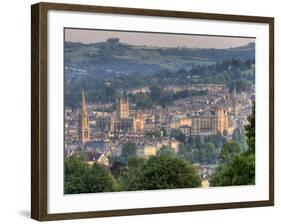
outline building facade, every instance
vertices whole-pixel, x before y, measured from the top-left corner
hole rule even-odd
[[[228,129],[228,119],[227,110],[224,108],[217,108],[215,109],[206,111],[192,117],[192,121],[191,132],[192,135],[202,135],[217,134],[219,131],[222,135],[226,130],[227,133]]]

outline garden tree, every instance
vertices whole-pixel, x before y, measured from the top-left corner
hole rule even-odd
[[[131,96],[132,100],[132,101],[136,103],[136,108],[139,109],[151,109],[153,107],[153,103],[151,99],[148,94],[144,93],[139,93],[135,94]]]
[[[180,145],[179,152],[180,157],[193,163],[200,163],[200,159],[204,159],[205,161],[205,158],[203,154],[204,153],[202,149],[202,151],[199,150],[201,149],[203,144],[202,144],[200,140],[198,141],[197,142],[198,138],[191,137],[190,136],[188,140],[185,144],[181,143]]]
[[[84,163],[83,158],[78,158],[74,156],[65,159],[64,164],[64,189],[66,194],[70,194],[81,193],[85,191],[85,185],[83,180],[83,176],[87,171],[89,166],[88,165]]]
[[[182,130],[176,129],[172,129],[170,133],[170,137],[173,138],[174,138],[179,141],[181,142],[185,142],[186,138],[186,136],[180,131]]]
[[[200,144],[200,147],[198,148],[192,148],[197,144],[192,145],[186,144],[180,146],[179,154],[181,158],[191,161],[193,163],[209,164],[213,164],[216,163],[217,159],[217,151],[213,143],[208,142],[206,143]]]
[[[247,152],[255,154],[255,103],[254,101],[252,108],[252,113],[248,118],[248,123],[249,124],[245,125],[245,133],[247,140],[248,149]]]
[[[119,191],[119,186],[114,178],[111,174],[108,168],[103,166],[96,163],[92,164],[82,177],[84,184],[84,189],[83,193],[105,192]]]
[[[189,137],[188,138],[186,144],[187,145],[191,148],[201,148],[202,146],[202,142],[199,136],[191,136]]]
[[[204,162],[206,158],[204,153],[202,149],[201,151],[199,147],[199,149],[195,148],[191,150],[191,155],[193,159],[193,163],[201,163],[201,161],[203,161],[204,159]]]
[[[242,129],[236,128],[233,133],[232,136],[232,140],[235,141],[239,144],[242,151],[245,152],[247,149],[246,137],[244,131],[244,129]]]
[[[226,143],[225,143],[222,148],[221,152],[218,155],[218,159],[221,165],[222,164],[229,164],[233,161],[235,157],[241,153],[241,151],[240,147],[238,143],[234,141],[230,141]]]
[[[139,190],[167,189],[199,187],[201,182],[201,181],[194,167],[189,163],[181,159],[167,156],[168,155],[162,155],[156,156],[151,157],[145,161],[144,165],[140,168],[140,172],[137,174],[135,187],[136,185]]]
[[[120,158],[121,156],[121,161],[125,163],[127,163],[129,157],[133,157],[137,155],[137,147],[135,143],[129,141],[124,144],[123,145],[121,154]]]
[[[192,149],[191,145],[181,143],[179,147],[179,153],[178,153],[179,155],[182,159],[191,161],[193,163],[195,162],[192,151]]]
[[[112,164],[110,168],[111,174],[116,178],[118,178],[121,174],[124,169],[125,169],[126,165],[127,164],[125,164],[120,161],[118,161],[118,158],[114,158],[116,159],[112,162]]]
[[[136,169],[140,168],[144,163],[145,161],[145,159],[141,157],[130,157],[128,161],[128,167]]]
[[[195,148],[190,148],[186,147],[182,149],[181,148],[179,153],[180,157],[193,163],[200,163],[200,159],[205,159],[204,155],[200,155],[200,153],[199,149]]]
[[[216,134],[208,135],[206,138],[205,136],[204,143],[210,143],[214,144],[215,148],[219,148],[220,149],[226,142],[225,136],[224,138],[219,132],[218,134],[214,135]]]
[[[206,164],[207,159],[207,155],[205,150],[203,148],[203,144],[202,147],[196,150],[193,150],[194,156],[194,157],[197,161],[195,162],[202,164]]]
[[[157,101],[161,98],[163,91],[161,87],[154,85],[155,86],[150,86],[150,96],[153,101]]]
[[[223,186],[244,185],[250,185],[255,184],[255,158],[254,154],[251,154],[247,155],[244,153],[235,157],[233,161],[230,165],[222,165],[218,167],[215,174],[210,180],[210,185],[213,186]]]
[[[199,161],[202,163],[208,164],[212,164],[216,163],[217,156],[216,149],[214,145],[215,144],[209,143],[204,143],[202,149],[205,155],[205,160]]]
[[[107,168],[97,164],[94,164],[90,166],[84,162],[83,158],[77,158],[76,156],[72,156],[72,157],[65,159],[65,193],[68,194],[86,193],[101,192],[116,191],[118,190],[118,186],[115,180]]]
[[[120,188],[123,191],[129,191],[136,190],[140,189],[140,186],[138,178],[139,178],[140,174],[140,170],[143,165],[145,161],[145,159],[140,157],[130,157],[128,160],[128,165],[122,172],[118,180]]]
[[[164,155],[172,157],[178,157],[178,156],[171,147],[167,146],[162,146],[156,154],[157,156]]]

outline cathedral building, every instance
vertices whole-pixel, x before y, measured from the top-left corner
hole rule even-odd
[[[144,129],[144,120],[143,116],[139,114],[131,115],[130,116],[129,109],[129,100],[126,98],[119,98],[116,102],[116,114],[115,114],[96,116],[95,121],[97,130],[103,132],[109,132],[111,133],[116,132],[121,133],[119,132],[134,133],[142,133]]]

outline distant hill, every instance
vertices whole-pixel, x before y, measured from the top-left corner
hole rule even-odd
[[[188,70],[192,69],[192,65],[210,65],[215,63],[233,59],[241,60],[254,59],[255,55],[255,44],[253,43],[240,47],[224,49],[211,49],[189,48],[161,48],[142,46],[135,46],[122,43],[115,39],[112,38],[104,42],[88,44],[73,42],[65,42],[65,54],[66,76],[72,77],[78,75],[85,75],[105,76],[133,74],[133,73],[146,75],[153,74],[158,71],[167,69],[172,70],[184,69]]]

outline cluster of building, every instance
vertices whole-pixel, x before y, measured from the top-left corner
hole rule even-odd
[[[116,100],[116,109],[112,112],[101,112],[95,111],[95,103],[87,106],[84,91],[82,93],[81,108],[66,108],[65,113],[65,155],[68,156],[81,152],[86,153],[89,163],[97,162],[105,165],[109,165],[108,156],[120,156],[123,144],[129,141],[133,142],[138,146],[137,156],[147,157],[155,155],[164,146],[168,146],[177,153],[179,149],[180,142],[170,137],[170,133],[172,129],[178,129],[188,137],[194,135],[203,136],[220,133],[229,138],[235,129],[243,126],[248,116],[251,112],[251,100],[254,95],[254,89],[247,92],[237,95],[236,86],[230,94],[225,85],[205,84],[199,84],[190,86],[177,86],[171,85],[164,88],[168,91],[197,90],[205,90],[207,95],[193,97],[189,97],[175,101],[173,104],[165,108],[156,105],[153,109],[141,110],[136,109],[133,104],[131,106],[127,97],[121,97]],[[148,132],[159,131],[161,135],[159,139],[147,135]],[[130,90],[130,94],[142,91],[146,92],[150,90],[143,86],[142,88]],[[105,103],[104,108],[109,107]],[[98,107],[103,107],[100,103]]]

